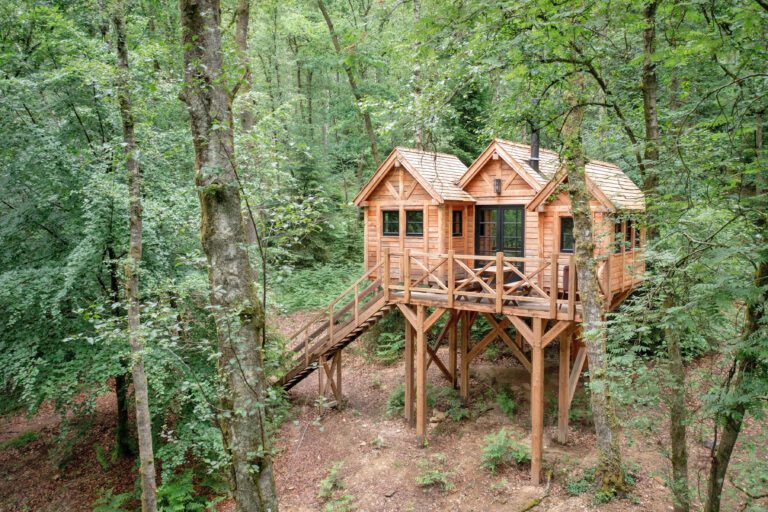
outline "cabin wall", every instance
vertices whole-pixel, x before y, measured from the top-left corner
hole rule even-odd
[[[500,158],[488,160],[464,189],[476,199],[476,206],[499,205],[518,205],[525,207],[535,196],[536,192],[529,183],[505,162]],[[525,264],[525,272],[529,274],[537,270],[540,257],[540,237],[539,216],[534,212],[524,211],[524,257],[531,260]],[[472,211],[471,233],[467,236],[467,254],[475,254],[475,215]],[[497,178],[502,180],[501,194],[496,194],[494,190],[494,182]]]
[[[400,277],[400,256],[407,248],[414,252],[426,252],[435,253],[440,252],[441,242],[446,243],[445,231],[442,227],[445,207],[432,204],[432,197],[412,176],[409,172],[400,167],[395,167],[371,193],[365,202],[364,210],[365,233],[364,237],[365,269],[369,270],[381,260],[386,248],[393,254],[391,259],[392,275]],[[406,211],[419,210],[423,212],[424,223],[422,236],[406,236]],[[399,236],[384,236],[383,231],[383,211],[394,210],[399,211]],[[421,270],[412,264],[411,273],[415,275]]]

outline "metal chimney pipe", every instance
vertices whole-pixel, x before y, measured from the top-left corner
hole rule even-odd
[[[538,172],[539,170],[539,132],[538,128],[532,126],[531,140],[530,149],[531,153],[529,162],[532,169]]]

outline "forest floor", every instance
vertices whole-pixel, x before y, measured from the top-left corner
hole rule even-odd
[[[585,488],[580,476],[595,465],[595,439],[589,420],[572,421],[568,442],[562,446],[551,439],[555,435],[557,369],[556,350],[552,350],[545,371],[549,400],[546,409],[545,465],[551,478],[547,485],[531,487],[527,468],[505,467],[494,474],[480,466],[485,437],[504,427],[526,446],[529,442],[528,375],[513,359],[483,360],[472,366],[470,406],[471,418],[455,422],[439,413],[430,419],[428,447],[417,448],[415,432],[400,417],[387,415],[387,401],[403,380],[403,363],[388,366],[370,361],[358,347],[345,354],[343,369],[344,408],[337,411],[317,404],[317,376],[311,376],[291,390],[291,415],[279,431],[275,463],[276,481],[282,511],[344,510],[381,511],[520,511],[540,500],[532,510],[561,511],[671,511],[671,494],[665,483],[670,467],[662,453],[667,429],[661,422],[656,424],[651,435],[639,435],[624,431],[624,454],[636,482],[630,497],[599,504],[591,492],[574,493]],[[104,461],[114,444],[115,400],[111,393],[98,398],[96,413],[74,447],[72,460],[62,469],[51,463],[60,421],[50,405],[45,405],[34,417],[14,413],[0,419],[0,511],[91,511],[93,501],[107,488],[117,494],[135,489],[136,469],[132,461]],[[705,486],[709,449],[690,435],[690,472],[694,496]],[[733,462],[738,464],[746,446],[767,446],[768,434],[765,422],[750,421],[737,447]],[[502,387],[515,399],[516,410],[512,418],[503,413],[492,393]],[[334,465],[338,465],[336,485],[329,499],[318,498],[319,487]],[[429,472],[447,479],[450,488],[445,490],[439,485],[421,487],[416,480]],[[742,498],[729,488],[723,510],[741,510]],[[433,389],[444,388],[447,383],[433,364],[427,378]],[[27,432],[36,432],[21,446],[5,446]],[[231,501],[226,501],[217,508],[223,511],[235,510]],[[576,413],[587,402],[575,400]]]

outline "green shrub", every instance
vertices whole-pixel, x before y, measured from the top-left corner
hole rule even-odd
[[[355,508],[353,503],[355,499],[353,495],[349,494],[345,494],[337,498],[326,502],[323,508],[324,512],[349,512]]]
[[[130,493],[114,494],[112,489],[101,490],[98,498],[93,502],[92,507],[93,512],[127,512],[128,509],[124,506],[126,501],[127,501],[133,497]]]
[[[342,264],[330,264],[322,266],[297,270],[292,269],[278,274],[271,280],[276,301],[289,312],[300,310],[308,310],[324,308],[362,274],[362,266],[358,263],[344,263]],[[307,283],[323,283],[323,286],[307,286]]]
[[[399,416],[403,414],[405,403],[405,386],[401,384],[396,387],[388,397],[386,405],[386,415],[389,417]]]
[[[585,493],[589,488],[589,483],[584,477],[574,480],[568,480],[566,484],[566,490],[568,494],[572,496],[576,496]]]
[[[343,466],[343,462],[337,462],[331,466],[326,477],[320,481],[319,487],[318,498],[324,501],[330,500],[333,496],[336,490],[340,490],[344,488],[343,482],[339,475],[339,472]]]
[[[514,418],[516,411],[517,405],[513,398],[506,390],[501,390],[496,393],[496,402],[501,410],[505,415],[511,419]]]
[[[186,471],[167,479],[158,487],[157,492],[158,511],[163,512],[202,512],[206,510],[208,505],[207,500],[202,496],[196,495],[194,487],[192,470],[186,470]]]
[[[405,348],[405,340],[402,333],[388,332],[383,332],[378,336],[378,340],[375,346],[375,359],[383,363],[388,365],[396,363],[399,359]]]
[[[15,437],[0,444],[0,450],[13,449],[21,448],[27,444],[33,442],[39,438],[39,432],[29,430]]]
[[[449,478],[450,474],[443,470],[434,468],[428,459],[422,459],[418,464],[422,471],[417,475],[416,480],[417,485],[421,487],[427,487],[438,486],[444,491],[451,490],[454,486]],[[442,465],[447,462],[447,458],[442,454],[434,454],[435,462]]]
[[[503,428],[496,433],[486,436],[485,440],[485,444],[482,451],[482,466],[495,474],[498,469],[513,463],[519,466],[525,464],[530,463],[530,455],[529,448],[512,437],[511,433]]]

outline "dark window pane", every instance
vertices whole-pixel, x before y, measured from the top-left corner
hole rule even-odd
[[[615,225],[614,246],[614,253],[621,253],[623,250],[623,237],[624,239],[623,230],[623,225],[622,221],[616,221]]]
[[[399,211],[383,211],[383,235],[390,236],[399,236]]]
[[[406,236],[423,236],[423,211],[406,211]]]
[[[453,211],[452,216],[452,236],[462,236],[463,228],[463,211]]]
[[[560,252],[565,253],[573,253],[575,248],[575,242],[573,234],[573,229],[574,225],[572,217],[560,217]]]

